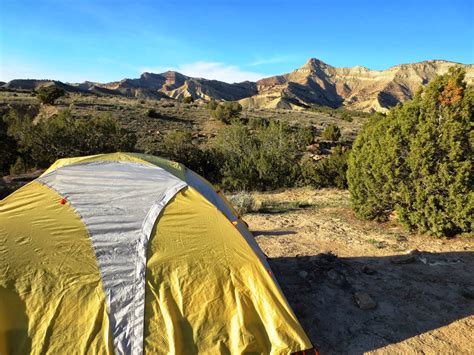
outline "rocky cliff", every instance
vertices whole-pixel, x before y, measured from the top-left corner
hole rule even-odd
[[[466,80],[469,85],[474,85],[474,65],[464,65],[442,60],[433,60],[410,64],[402,64],[381,71],[368,69],[360,66],[345,68],[336,68],[317,59],[309,59],[306,64],[290,73],[267,78],[257,81],[258,94],[240,101],[243,105],[249,107],[286,108],[303,108],[315,105],[329,106],[335,108],[343,106],[349,109],[367,111],[375,110],[383,111],[399,103],[410,99],[421,86],[425,85],[436,75],[446,73],[452,65],[462,65],[466,71]]]

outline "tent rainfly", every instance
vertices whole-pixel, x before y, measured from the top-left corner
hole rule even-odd
[[[109,154],[58,160],[41,176],[0,201],[0,353],[65,354],[247,354],[289,354],[313,348],[281,291],[264,256],[244,223],[223,196],[201,177],[182,165],[153,156],[131,153]]]

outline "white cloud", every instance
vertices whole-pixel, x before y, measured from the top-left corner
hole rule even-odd
[[[292,58],[291,57],[287,55],[285,56],[281,55],[277,55],[279,56],[275,56],[266,58],[258,58],[254,61],[248,64],[250,66],[257,66],[269,64],[283,63],[288,61]]]
[[[166,67],[144,68],[142,71],[157,73],[161,73],[170,70],[179,72],[188,76],[195,77],[218,80],[230,83],[246,81],[256,81],[266,76],[264,74],[242,70],[237,66],[216,62],[212,62],[198,61],[198,62],[187,64],[183,64],[176,67]]]

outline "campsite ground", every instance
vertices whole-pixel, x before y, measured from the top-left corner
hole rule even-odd
[[[433,353],[474,354],[474,238],[462,236],[449,240],[407,233],[393,222],[382,224],[357,220],[349,208],[349,199],[347,191],[296,189],[273,193],[254,195],[260,203],[259,211],[244,216],[262,249],[268,256],[274,272],[285,294],[314,345],[320,348],[322,353]],[[356,295],[360,300],[362,308],[356,303]]]
[[[244,216],[262,249],[270,258],[270,262],[284,292],[314,345],[320,348],[322,353],[427,353],[474,354],[474,238],[464,236],[448,240],[409,234],[394,223],[379,224],[357,220],[349,207],[347,191],[327,190],[293,189],[279,192],[255,195],[261,203],[258,213],[251,213]],[[88,117],[108,113],[120,119],[126,127],[138,135],[138,148],[144,151],[160,142],[170,130],[189,128],[198,142],[205,144],[213,139],[219,129],[224,127],[222,123],[209,118],[209,111],[199,103],[185,104],[168,100],[155,101],[116,97],[71,94],[58,100],[57,104],[51,107],[39,105],[32,92],[0,92],[0,112],[14,108],[29,112],[37,119],[47,118],[63,109],[70,108],[76,117]],[[311,127],[319,133],[331,122],[340,126],[344,137],[349,140],[353,139],[366,119],[357,116],[351,123],[332,116],[325,112],[274,110],[252,110],[243,112],[244,118],[252,119],[277,117],[291,124]],[[24,175],[0,179],[0,198],[38,175],[40,171]],[[357,305],[354,294],[359,297],[364,310]],[[152,109],[157,113],[151,117],[146,113]],[[406,254],[416,248],[419,253]]]

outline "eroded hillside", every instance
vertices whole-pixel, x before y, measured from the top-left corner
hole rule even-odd
[[[265,78],[255,82],[228,83],[216,80],[190,77],[174,71],[169,71],[158,74],[145,72],[139,78],[122,80],[108,83],[99,83],[87,81],[82,83],[68,84],[53,80],[17,79],[1,85],[5,89],[37,90],[41,86],[56,85],[69,92],[102,95],[110,95],[148,99],[172,98],[180,100],[186,97],[204,100],[235,101],[239,100],[244,107],[274,109],[295,109],[299,110],[316,106],[325,106],[335,108],[342,107],[353,110],[366,111],[384,111],[400,102],[410,99],[418,89],[437,75],[446,73],[451,66],[460,65],[466,69],[466,80],[469,85],[474,84],[474,65],[470,64],[466,65],[442,60],[430,60],[417,63],[397,65],[385,70],[371,70],[361,66],[346,68],[334,67],[312,57],[306,64],[290,73]]]
[[[436,76],[447,72],[449,68],[457,64],[449,61],[435,60],[427,61],[411,64],[398,65],[385,70],[372,70],[359,66],[348,68],[336,68],[317,59],[310,59],[304,66],[287,74],[267,78],[257,81],[258,94],[240,101],[244,106],[251,107],[280,108],[302,108],[317,105],[327,106],[335,108],[342,106],[353,110],[370,111],[385,111],[399,103],[411,99],[416,91]],[[463,65],[466,71],[466,80],[469,85],[474,84],[474,65]]]

